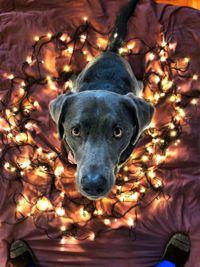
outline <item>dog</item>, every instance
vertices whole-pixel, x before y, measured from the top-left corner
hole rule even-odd
[[[116,25],[110,40],[107,50],[90,62],[79,75],[76,80],[73,87],[73,91],[59,96],[49,103],[49,110],[52,118],[56,123],[58,127],[59,138],[64,141],[65,146],[68,152],[72,154],[77,164],[76,184],[79,191],[82,195],[92,200],[98,200],[108,195],[111,191],[115,183],[115,177],[119,166],[127,161],[144,129],[150,124],[154,111],[153,106],[138,96],[139,92],[139,85],[128,62],[120,56],[118,52],[123,43],[126,36],[127,27],[127,23],[135,8],[138,1],[132,0],[123,8],[116,21]]]

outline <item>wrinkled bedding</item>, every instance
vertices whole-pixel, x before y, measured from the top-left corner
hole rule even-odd
[[[174,232],[181,231],[189,233],[191,240],[191,255],[186,267],[200,267],[200,199],[199,195],[200,189],[200,140],[199,105],[187,107],[187,112],[189,116],[188,122],[184,129],[181,139],[181,145],[176,148],[176,153],[171,155],[170,160],[166,161],[160,168],[164,185],[164,193],[170,196],[167,202],[165,199],[153,203],[140,211],[139,222],[135,230],[134,236],[130,236],[129,232],[124,227],[118,231],[109,231],[94,241],[88,240],[78,242],[74,240],[62,245],[59,240],[50,240],[42,229],[38,230],[30,219],[16,225],[2,224],[0,228],[0,266],[5,266],[7,258],[9,243],[15,239],[25,239],[33,250],[41,266],[47,267],[74,266],[137,267],[153,267],[162,256],[165,245],[169,238]],[[111,29],[114,23],[117,12],[126,1],[112,0],[107,1],[101,0],[81,0],[77,1],[67,0],[50,1],[44,0],[18,0],[8,1],[0,0],[0,98],[1,100],[8,89],[9,83],[2,78],[5,72],[21,76],[21,65],[30,53],[34,36],[50,32],[54,33],[64,31],[73,32],[85,15],[97,27],[105,32]],[[150,0],[141,0],[137,7],[135,16],[131,18],[128,27],[128,35],[127,39],[134,35],[141,39],[150,46],[155,46],[159,33],[163,31],[167,41],[177,43],[175,58],[188,57],[192,60],[189,68],[190,72],[200,75],[200,11],[191,8],[157,4]],[[60,151],[60,143],[58,139],[52,136],[52,131],[56,132],[56,127],[49,116],[48,104],[51,99],[55,98],[56,94],[36,90],[33,94],[43,108],[36,115],[40,123],[40,131],[36,137],[38,143],[42,146],[53,146]],[[6,180],[0,176],[0,221],[8,221],[13,215],[12,193],[22,187],[18,182]],[[137,78],[141,80],[145,70],[144,55],[130,57],[130,63]],[[180,89],[189,94],[199,93],[200,85],[199,79],[185,83]],[[162,113],[165,108],[165,102],[157,108],[158,120],[162,120]],[[55,69],[48,70],[54,74]]]

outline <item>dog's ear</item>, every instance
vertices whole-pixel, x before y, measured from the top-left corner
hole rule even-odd
[[[128,94],[124,96],[126,100],[128,105],[129,105],[130,111],[136,118],[137,126],[138,130],[136,135],[132,141],[133,146],[137,141],[139,138],[141,134],[145,129],[151,122],[154,112],[154,107],[149,103],[141,98],[140,98],[136,96],[132,93],[128,93]]]
[[[62,124],[64,117],[64,115],[66,112],[67,107],[71,98],[74,93],[72,92],[71,92],[64,94],[60,95],[55,99],[51,100],[49,104],[49,111],[52,118],[56,123],[58,128],[58,130],[59,138],[62,139],[64,131],[63,125]]]

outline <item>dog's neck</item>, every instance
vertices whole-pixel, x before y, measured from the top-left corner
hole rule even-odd
[[[104,90],[116,93],[123,95],[125,95],[128,93],[132,92],[132,90],[130,90],[130,84],[128,87],[127,84],[123,80],[119,83],[117,85],[116,81],[110,82],[112,81],[102,80],[100,81],[90,82],[86,82],[81,85],[81,87],[79,87],[77,91],[80,92],[88,90]]]

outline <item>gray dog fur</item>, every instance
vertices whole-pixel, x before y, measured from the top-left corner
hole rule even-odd
[[[128,62],[124,59],[115,53],[109,52],[105,52],[88,64],[78,77],[74,85],[73,91],[59,96],[50,102],[49,107],[51,116],[58,126],[59,137],[65,141],[67,149],[72,153],[77,163],[77,170],[76,181],[77,189],[85,196],[90,199],[95,200],[105,197],[110,193],[115,182],[115,176],[118,169],[118,165],[123,163],[127,160],[135,146],[141,134],[150,123],[153,115],[154,109],[151,104],[138,97],[139,90],[139,86]],[[78,128],[80,132],[80,136],[72,136],[72,129]],[[121,131],[123,135],[115,137],[112,132],[117,129]]]

